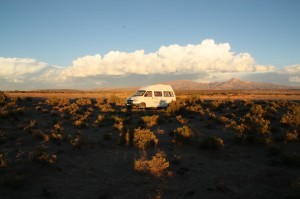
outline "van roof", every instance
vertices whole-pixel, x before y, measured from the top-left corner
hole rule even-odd
[[[160,84],[153,84],[155,85],[150,85],[143,87],[142,87],[138,90],[155,90],[153,89],[162,90],[166,90],[173,91],[172,87],[170,85]]]

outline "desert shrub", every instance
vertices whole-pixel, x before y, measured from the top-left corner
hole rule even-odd
[[[83,106],[87,105],[91,105],[92,103],[91,99],[87,98],[79,98],[74,102],[77,104]]]
[[[32,128],[31,133],[34,137],[41,138],[45,141],[49,141],[49,136],[46,134],[40,129],[33,129]]]
[[[160,177],[163,173],[169,166],[169,161],[167,161],[165,152],[161,151],[160,151],[153,155],[151,159],[147,159],[145,152],[141,157],[141,158],[135,160],[134,163],[134,170],[138,172],[145,173],[149,173],[157,177]]]
[[[228,124],[232,121],[230,119],[224,116],[218,116],[216,119],[217,122],[221,124]]]
[[[36,112],[37,111],[41,111],[42,110],[42,106],[38,105],[35,107]]]
[[[188,122],[189,121],[181,116],[183,115],[180,115],[176,116],[177,121],[178,121],[182,124],[187,124]]]
[[[67,110],[71,115],[79,113],[79,109],[80,110],[77,104],[75,103],[70,104],[68,107],[67,105]]]
[[[95,106],[99,106],[103,104],[106,104],[107,102],[107,98],[98,98],[97,97]]]
[[[172,135],[173,135],[173,141],[175,144],[179,144],[180,145],[189,141],[191,136],[193,135],[192,131],[188,126],[184,125],[185,126],[180,127],[175,130],[174,131]]]
[[[70,103],[69,99],[65,98],[61,98],[53,97],[51,98],[49,98],[45,100],[46,103],[53,106],[64,106],[69,104]]]
[[[37,128],[37,124],[38,124],[36,120],[29,120],[27,124],[27,126],[25,123],[24,130],[30,133],[32,130]]]
[[[211,102],[211,106],[213,110],[218,110],[222,107],[223,101],[221,100],[214,100]]]
[[[298,139],[298,135],[299,135],[297,131],[298,130],[291,130],[293,131],[288,131],[286,132],[284,137],[284,141],[288,142],[297,141]]]
[[[155,146],[158,142],[158,140],[154,134],[154,133],[149,130],[150,129],[144,129],[138,128],[134,130],[134,137],[133,142],[135,147],[136,146],[137,148],[145,150],[147,148],[151,146]]]
[[[293,126],[300,127],[300,105],[293,105],[295,106],[290,106],[288,112],[281,117],[281,124],[289,126]]]
[[[81,147],[82,141],[82,136],[81,132],[78,132],[74,134],[75,135],[69,137],[69,142],[72,146],[77,147]]]
[[[94,126],[101,126],[102,122],[103,124],[104,122],[106,119],[107,118],[103,115],[98,115],[97,119],[94,121]]]
[[[147,127],[151,127],[155,125],[157,125],[157,124],[159,120],[159,115],[154,115],[150,116],[146,116],[142,117],[142,121],[146,124]]]
[[[113,122],[117,123],[124,122],[125,119],[124,118],[119,116],[120,115],[116,115],[112,116],[112,118]]]
[[[7,157],[5,153],[1,152],[0,153],[0,168],[4,168],[8,166],[9,164],[8,158]]]
[[[97,120],[100,122],[102,122],[106,120],[106,117],[103,115],[98,115]]]
[[[114,123],[113,127],[119,130],[120,131],[122,131],[124,127],[124,123],[122,122],[118,122],[120,123]]]
[[[113,122],[115,122],[113,126],[120,131],[122,131],[123,127],[124,129],[124,124],[126,120],[126,119],[117,115],[114,115],[112,118]]]
[[[47,152],[48,147],[46,145],[42,144],[40,144],[37,148],[33,155],[33,160],[42,166],[51,167],[49,166],[54,166],[57,160],[57,156],[53,154],[52,155],[48,154],[48,150]]]
[[[5,92],[0,91],[0,106],[5,105],[8,101],[8,97],[3,93]]]
[[[81,118],[74,121],[73,122],[74,126],[78,128],[83,128],[88,127],[88,123],[85,117],[81,117]]]
[[[215,120],[216,120],[217,117],[215,113],[209,111],[209,109],[207,109],[207,115],[208,119]]]
[[[50,139],[57,141],[61,141],[63,140],[65,135],[64,134],[64,130],[60,123],[56,123],[54,126],[54,128],[51,132],[50,135]]]
[[[235,133],[236,131],[236,136],[237,140],[246,142],[250,143],[265,144],[270,144],[272,141],[272,135],[270,131],[270,121],[256,115],[252,115],[248,113],[240,120],[240,124],[234,127]]]
[[[265,115],[266,111],[260,104],[255,104],[251,107],[250,112],[253,114],[251,115],[256,115],[257,117],[261,117]]]
[[[204,102],[200,97],[194,96],[190,96],[185,99],[185,103],[187,106],[191,106],[191,107],[203,104]]]
[[[102,113],[103,111],[104,113],[107,112],[113,112],[116,110],[113,108],[112,107],[110,104],[101,104],[103,105],[99,105],[99,107]]]
[[[177,101],[173,101],[170,103],[169,104],[167,108],[166,112],[172,115],[178,114],[182,112],[184,109],[184,105],[182,101],[180,100],[175,100]]]
[[[17,115],[23,115],[25,112],[25,107],[20,107],[16,108],[15,112],[16,112]]]
[[[118,97],[114,95],[112,95],[107,99],[107,103],[111,105],[121,104],[119,103],[121,103],[121,99]]]
[[[200,148],[204,149],[213,150],[217,150],[221,149],[224,145],[224,142],[222,138],[215,136],[209,136],[207,137],[200,142]]]

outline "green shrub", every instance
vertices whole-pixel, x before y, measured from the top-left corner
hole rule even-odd
[[[207,137],[200,142],[200,148],[204,149],[213,150],[217,150],[221,149],[224,145],[224,142],[222,138],[214,136],[209,136]]]

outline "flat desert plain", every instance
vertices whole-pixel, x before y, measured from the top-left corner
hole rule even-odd
[[[125,99],[135,91],[121,91],[73,92],[12,92],[0,93],[0,198],[93,198],[97,199],[124,198],[231,198],[300,198],[300,102],[299,91],[176,91],[177,101],[170,104],[168,108],[160,109],[141,109],[125,107]]]

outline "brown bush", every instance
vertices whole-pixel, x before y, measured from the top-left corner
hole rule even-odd
[[[160,177],[163,173],[169,166],[169,161],[167,161],[165,152],[161,151],[160,151],[153,155],[151,159],[149,161],[146,157],[146,153],[143,153],[143,154],[140,158],[135,160],[134,163],[134,167],[135,171],[143,173],[149,173],[157,177]]]
[[[184,143],[188,142],[193,134],[191,129],[188,126],[184,125],[185,126],[180,127],[175,130],[174,131],[172,135],[173,135],[173,141],[175,144],[179,144],[180,145]]]
[[[289,106],[289,111],[285,114],[282,116],[280,123],[289,126],[293,126],[300,127],[300,105]]]
[[[143,122],[145,123],[147,127],[151,127],[155,125],[157,125],[157,124],[159,120],[159,115],[154,115],[150,116],[146,116],[142,117]]]
[[[138,128],[134,130],[134,137],[133,142],[135,147],[136,146],[137,148],[145,150],[147,148],[152,145],[153,146],[154,146],[158,143],[158,139],[156,137],[153,132],[152,132],[148,129],[144,129]]]

